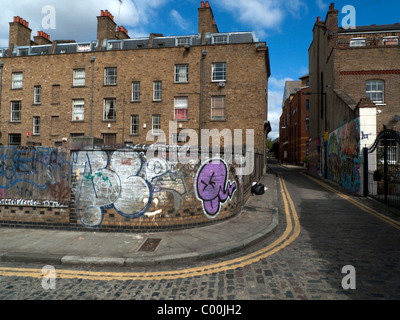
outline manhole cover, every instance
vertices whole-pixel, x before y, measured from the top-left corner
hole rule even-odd
[[[155,251],[155,250],[161,241],[161,239],[158,239],[150,238],[146,240],[140,248],[139,251],[143,251],[150,252]]]

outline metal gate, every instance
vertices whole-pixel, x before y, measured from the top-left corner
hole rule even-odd
[[[385,128],[383,131],[379,133],[375,142],[370,148],[363,148],[364,166],[364,195],[373,197],[386,204],[393,207],[400,208],[400,165],[399,156],[400,136],[399,132]]]

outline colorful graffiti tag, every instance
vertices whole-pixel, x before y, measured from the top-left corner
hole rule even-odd
[[[2,146],[0,149],[0,194],[2,198],[21,199],[68,201],[70,197],[70,186],[69,179],[71,171],[71,167],[68,153],[57,149],[41,147],[34,148],[22,147]]]
[[[354,120],[341,126],[329,135],[328,146],[328,178],[334,181],[348,190],[357,194],[360,190],[360,166],[361,162],[360,155],[360,128],[359,119]]]
[[[211,159],[202,165],[198,172],[196,179],[196,194],[198,199],[202,201],[204,212],[209,218],[215,218],[219,213],[222,205],[229,199],[231,199],[237,188],[236,182],[231,183],[228,179],[228,167],[225,161],[218,159]]]

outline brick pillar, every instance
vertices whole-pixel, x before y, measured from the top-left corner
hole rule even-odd
[[[100,51],[104,40],[107,39],[117,39],[116,30],[116,26],[118,25],[114,22],[114,18],[111,13],[107,10],[101,10],[101,15],[97,17],[97,39],[99,42],[98,48]]]

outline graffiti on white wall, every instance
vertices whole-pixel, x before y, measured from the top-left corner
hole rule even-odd
[[[101,226],[106,210],[113,209],[122,216],[129,219],[135,219],[146,216],[153,217],[164,213],[167,218],[172,209],[165,210],[169,201],[173,201],[173,212],[181,209],[185,200],[199,199],[202,204],[204,214],[210,218],[215,218],[219,213],[222,205],[231,199],[237,188],[236,182],[232,183],[228,180],[228,165],[222,160],[207,161],[202,167],[196,159],[185,164],[169,161],[163,158],[153,158],[147,159],[143,153],[131,150],[119,150],[111,152],[96,150],[94,151],[79,151],[73,155],[73,168],[76,178],[73,188],[74,197],[80,220],[86,227],[96,227]]]

